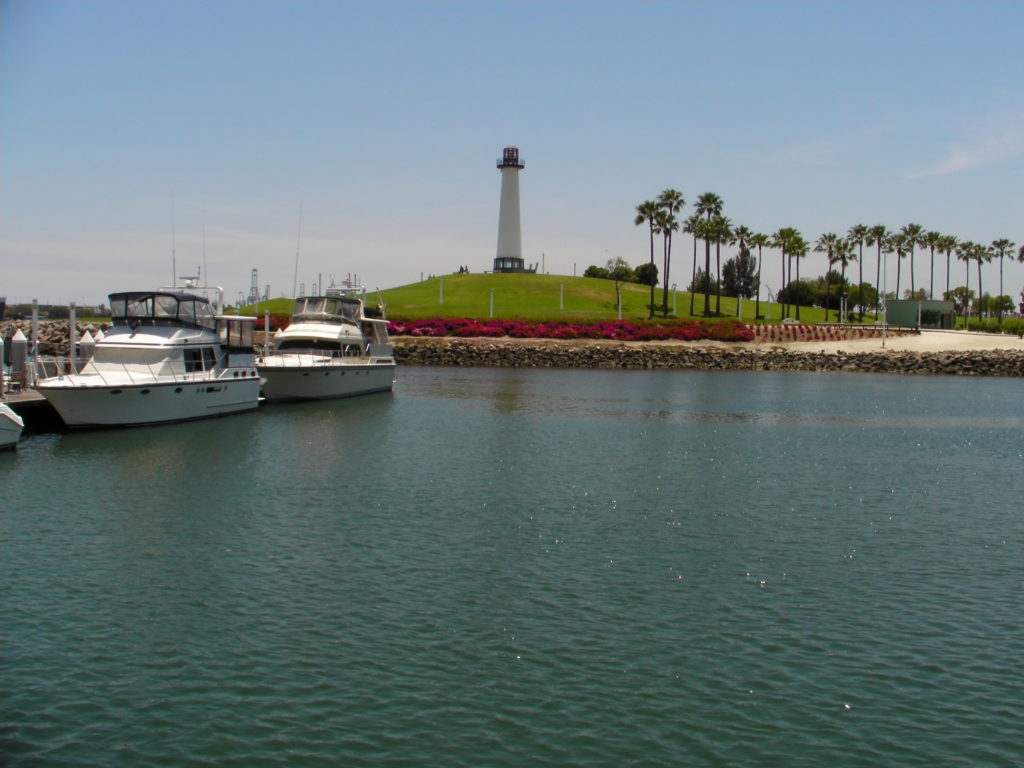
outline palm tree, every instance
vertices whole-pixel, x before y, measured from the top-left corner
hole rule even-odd
[[[762,260],[762,248],[770,246],[770,239],[766,234],[758,233],[751,236],[748,241],[750,245],[756,246],[758,250],[758,288],[756,300],[755,319],[761,317],[760,304],[761,270]],[[1022,247],[1021,261],[1024,261],[1024,247]]]
[[[950,289],[950,256],[952,252],[958,246],[958,237],[950,235],[942,235],[938,247],[940,251],[944,251],[946,255],[946,289],[945,294],[949,295]]]
[[[739,254],[742,254],[745,247],[754,233],[749,228],[744,225],[739,225],[731,229],[729,236],[728,243],[730,246],[739,244]],[[738,316],[741,315],[742,301],[742,297],[738,296]]]
[[[1015,243],[1005,238],[1001,238],[991,242],[991,248],[994,254],[998,255],[999,261],[999,269],[1000,281],[999,296],[1003,296],[1003,259],[1006,252],[1012,252]]]
[[[915,246],[922,244],[922,240],[924,233],[924,229],[921,225],[912,223],[901,228],[900,233],[905,239],[905,246],[909,255],[911,282],[911,292],[914,293],[916,289],[914,275],[914,254]]]
[[[717,216],[709,222],[716,247],[716,304],[715,315],[721,315],[720,303],[721,297],[721,273],[720,252],[721,244],[727,242],[731,239],[732,223],[727,217]]]
[[[827,265],[826,274],[827,282],[825,306],[826,311],[825,322],[828,323],[831,294],[831,282],[832,266],[834,262],[833,257],[836,245],[839,241],[839,236],[830,232],[821,235],[814,246],[814,252],[824,252],[827,256]]]
[[[864,307],[862,286],[863,284],[863,248],[868,236],[869,228],[863,224],[858,224],[851,227],[847,233],[847,241],[852,245],[858,245],[858,254],[857,259],[859,267],[858,289],[858,293],[860,313],[859,320],[863,322]]]
[[[979,317],[980,319],[984,305],[984,294],[982,288],[982,275],[981,268],[983,263],[988,263],[993,258],[994,254],[988,247],[978,243],[973,250],[972,257],[977,263],[978,269],[978,287]]]
[[[706,192],[697,199],[695,206],[696,213],[704,217],[706,221],[710,221],[713,217],[720,215],[724,204],[720,197],[716,193]],[[710,232],[705,231],[703,237],[706,246],[705,267],[705,275],[710,275]],[[708,282],[705,282],[704,316],[710,316],[710,295],[706,287]]]
[[[787,269],[790,247],[794,240],[799,237],[799,232],[794,228],[790,227],[781,228],[771,237],[771,246],[781,250],[781,262],[782,270],[781,275],[782,279],[780,291],[784,291],[783,296],[788,299],[787,282]],[[788,304],[780,304],[781,314],[785,317],[788,313]]]
[[[691,283],[691,287],[695,289],[696,277],[697,241],[701,236],[700,231],[703,220],[699,213],[695,213],[686,219],[682,230],[693,236],[693,261]],[[696,291],[691,289],[690,296],[690,306],[689,315],[694,316],[694,300]]]
[[[645,201],[637,206],[636,210],[635,225],[639,226],[645,223],[649,224],[650,242],[650,263],[653,269],[654,263],[654,249],[655,217],[659,209],[658,204],[653,201]],[[653,318],[654,314],[654,295],[655,287],[653,282],[650,287],[650,306],[649,319]]]
[[[876,296],[881,297],[881,292],[880,288],[881,284],[880,278],[881,274],[881,257],[882,251],[886,244],[888,239],[889,233],[887,229],[884,225],[879,224],[871,227],[868,231],[868,235],[865,242],[869,247],[873,245],[877,246],[876,265]],[[876,305],[876,321],[878,318],[878,305]]]
[[[970,241],[960,241],[956,246],[957,258],[965,262],[965,291],[964,314],[964,329],[967,330],[967,324],[969,308],[969,300],[965,297],[970,295],[969,294],[970,263],[973,259],[973,255],[978,245]]]
[[[853,244],[849,240],[841,239],[836,242],[833,258],[834,262],[840,263],[841,267],[841,289],[846,285],[845,276],[846,269],[851,261],[859,260],[857,255],[853,253]],[[840,312],[839,322],[843,322],[844,318]],[[849,313],[847,309],[846,319],[848,323]]]
[[[795,283],[799,285],[800,279],[800,260],[806,256],[809,249],[809,245],[805,239],[798,233],[790,244],[791,254],[796,260],[796,278]],[[800,321],[800,310],[799,295],[795,301],[796,313],[796,319]]]
[[[890,252],[895,251],[897,255],[897,270],[896,293],[896,298],[899,299],[900,295],[901,271],[901,264],[908,251],[908,242],[906,237],[902,232],[892,234],[889,238],[889,242]]]
[[[678,230],[679,227],[674,215],[679,212],[686,203],[682,193],[674,189],[666,189],[661,192],[657,200],[658,205],[668,213],[674,225],[663,230],[666,239],[665,244],[663,287],[663,314],[667,317],[667,302],[669,286],[669,272],[670,268],[672,232]]]
[[[670,259],[671,244],[673,233],[679,229],[679,223],[676,217],[666,209],[660,208],[656,216],[656,221],[657,231],[663,235],[663,263],[667,265]],[[667,317],[668,313],[667,306],[667,281],[664,281],[664,301],[662,307],[663,315]]]
[[[943,235],[936,231],[930,231],[923,235],[921,242],[922,246],[930,248],[930,282],[928,295],[930,300],[934,298],[933,287],[934,289],[934,257],[936,249],[940,247]]]

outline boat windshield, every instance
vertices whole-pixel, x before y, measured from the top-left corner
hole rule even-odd
[[[213,308],[205,297],[182,292],[129,292],[109,295],[112,316],[115,324],[184,324],[212,329],[217,327]]]
[[[356,322],[360,315],[361,302],[357,299],[349,299],[338,297],[304,297],[296,300],[296,306],[293,315],[293,321],[336,322]]]

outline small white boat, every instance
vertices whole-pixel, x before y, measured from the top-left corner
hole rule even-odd
[[[24,424],[23,419],[7,405],[0,402],[0,450],[10,449],[15,447],[20,437]]]
[[[312,400],[338,398],[393,390],[395,362],[383,313],[367,309],[361,290],[350,281],[341,286],[328,288],[323,296],[297,298],[290,324],[275,335],[273,342],[257,362],[257,368],[263,380],[263,394],[266,400]]]
[[[93,356],[79,372],[53,376],[35,384],[69,427],[129,426],[193,420],[255,409],[258,405],[260,381],[255,367],[254,318],[220,315],[222,290],[191,285],[184,289],[164,288],[154,291],[114,293],[109,297],[113,320],[111,330],[96,344]],[[214,292],[215,304],[196,291]]]

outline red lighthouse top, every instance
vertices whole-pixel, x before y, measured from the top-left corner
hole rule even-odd
[[[497,161],[497,168],[507,168],[512,167],[521,169],[525,167],[524,161],[520,160],[518,147],[506,147],[503,151],[503,157]]]

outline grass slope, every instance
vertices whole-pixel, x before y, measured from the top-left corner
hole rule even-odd
[[[504,319],[590,321],[616,319],[618,314],[614,281],[596,278],[522,274],[454,274],[430,279],[380,292],[386,303],[389,316],[416,319],[435,317],[464,317],[484,319],[490,317],[491,290],[494,296],[494,317]],[[636,284],[622,283],[622,318],[629,320],[647,320],[650,288]],[[668,301],[670,316],[675,305],[678,317],[689,317],[690,293],[669,291]],[[801,321],[811,323],[824,322],[824,309],[801,307]],[[723,296],[721,300],[722,316],[736,318],[737,299]],[[741,321],[754,323],[756,304],[751,300],[743,300]],[[781,318],[779,305],[761,302],[761,313],[778,322]],[[703,294],[695,299],[695,317],[702,318]],[[660,304],[663,289],[656,287],[655,302]],[[711,307],[715,307],[715,297],[711,298]]]
[[[386,304],[388,316],[413,320],[434,317],[459,317],[485,319],[490,317],[492,290],[494,299],[493,312],[496,319],[559,320],[582,322],[618,319],[615,281],[593,278],[527,274],[452,274],[381,291],[380,295]],[[622,282],[622,318],[628,320],[644,320],[648,318],[649,287]],[[266,310],[277,316],[290,316],[294,306],[294,299],[280,298],[241,308],[242,314],[262,316]],[[670,291],[668,300],[670,316],[675,306],[679,318],[689,317],[690,293]],[[806,323],[819,323],[825,320],[823,309],[801,307],[801,320]],[[780,322],[780,305],[761,302],[761,312],[769,321]],[[755,322],[755,301],[743,300],[741,321],[748,323]],[[736,299],[723,296],[721,300],[722,316],[736,318]],[[702,318],[703,294],[695,297],[695,317]],[[377,304],[380,299],[376,291],[367,294],[368,303]],[[659,286],[655,292],[656,305],[661,302],[662,290]],[[715,307],[715,297],[711,296],[711,307]],[[835,322],[833,311],[828,319]]]

